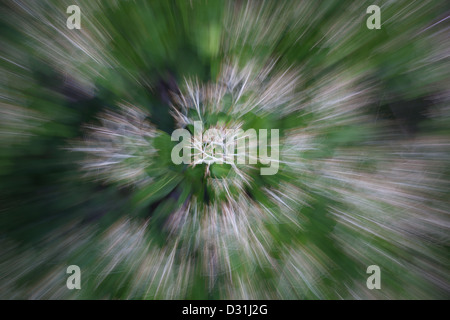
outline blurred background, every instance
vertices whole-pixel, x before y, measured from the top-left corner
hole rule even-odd
[[[449,299],[450,99],[450,5],[444,1],[95,1],[6,1],[0,3],[0,299]],[[175,166],[170,159],[172,131],[188,127],[200,117],[206,127],[280,129],[280,170],[274,176],[259,176],[259,165],[235,167],[224,165]],[[81,270],[81,290],[69,290],[66,285],[68,265],[78,265]],[[375,4],[381,8],[381,30],[368,30],[366,8]],[[366,285],[369,265],[381,267],[381,290],[369,290]],[[69,5],[78,5],[81,12],[81,29],[67,29]]]

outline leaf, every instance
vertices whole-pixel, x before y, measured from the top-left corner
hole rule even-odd
[[[169,194],[178,184],[182,180],[182,176],[173,172],[169,172],[153,182],[149,185],[145,187],[140,189],[134,196],[132,202],[140,207],[147,206],[161,199]]]

